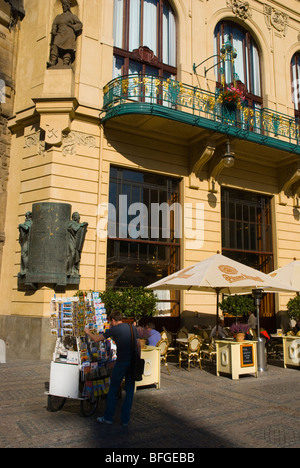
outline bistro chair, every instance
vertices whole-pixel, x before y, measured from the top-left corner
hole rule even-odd
[[[179,354],[179,368],[181,368],[181,363],[184,359],[188,361],[188,370],[190,370],[190,362],[193,361],[195,367],[195,364],[196,360],[199,364],[200,369],[202,370],[201,359],[201,357],[200,352],[202,343],[201,339],[198,336],[194,335],[189,338],[188,338],[187,342],[186,349],[180,349]]]
[[[180,338],[187,338],[188,336],[188,330],[184,327],[182,328],[177,332],[177,336],[175,337]]]
[[[205,342],[203,347],[202,348],[200,353],[202,358],[203,357],[209,359],[210,363],[216,356],[216,349],[215,342],[214,338],[210,338],[209,341]]]
[[[163,362],[167,369],[170,376],[169,366],[168,368],[167,359],[168,343],[167,339],[161,339],[156,345],[156,347],[160,348],[160,356],[161,362]]]
[[[161,338],[167,340],[168,340],[167,334],[165,330],[164,329],[161,333]]]
[[[163,328],[163,332],[161,333],[162,337],[163,338],[167,339],[168,343],[168,347],[167,356],[174,356],[175,354],[176,349],[173,344],[173,336],[171,332],[166,330],[167,329]]]
[[[198,329],[200,330],[197,332],[198,337],[199,335],[201,339],[205,340],[209,340],[210,337],[207,331],[202,329]]]
[[[275,338],[271,338],[270,342],[267,343],[267,356],[269,359],[282,360],[283,360],[284,354],[283,345],[282,341],[280,342]]]

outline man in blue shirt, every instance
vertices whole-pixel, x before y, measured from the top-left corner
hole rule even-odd
[[[126,394],[121,411],[121,421],[123,426],[128,426],[133,399],[135,386],[135,382],[132,373],[132,362],[134,350],[132,347],[132,342],[130,324],[122,322],[122,314],[118,312],[111,312],[109,319],[111,323],[111,328],[105,331],[103,334],[97,335],[92,334],[87,327],[85,331],[92,341],[96,342],[103,341],[108,338],[112,338],[115,342],[117,347],[117,359],[112,373],[109,390],[107,397],[107,403],[104,417],[98,417],[96,422],[107,424],[112,424],[116,404],[117,396],[122,380],[125,376],[125,390]],[[137,339],[137,331],[135,327],[132,327],[133,331],[134,339]]]
[[[161,338],[161,334],[157,331],[156,332],[154,323],[151,322],[146,325],[146,328],[150,330],[150,335],[148,339],[148,345],[151,346],[156,346],[156,345]]]

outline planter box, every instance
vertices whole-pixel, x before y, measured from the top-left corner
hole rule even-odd
[[[294,336],[283,336],[282,339],[283,339],[284,361],[284,367],[287,368],[287,365],[300,367],[300,337]]]
[[[151,385],[155,384],[157,389],[161,388],[160,387],[160,348],[152,346],[146,346],[146,348],[141,350],[141,358],[145,360],[145,365],[143,377],[142,381],[136,382],[136,387]]]
[[[233,380],[238,380],[240,375],[249,374],[254,374],[256,378],[258,376],[257,357],[257,342],[253,341],[247,341],[237,342],[225,340],[216,340],[217,373],[217,377],[222,373],[231,374]]]

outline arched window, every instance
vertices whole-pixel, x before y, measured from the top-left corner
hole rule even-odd
[[[291,70],[292,92],[292,98],[294,103],[295,109],[295,113],[297,117],[300,117],[300,52],[297,52],[293,57],[291,63]]]
[[[215,27],[214,40],[215,54],[220,54],[220,50],[223,44],[229,41],[238,54],[234,64],[237,82],[242,83],[245,96],[249,105],[258,106],[262,105],[261,88],[261,76],[259,50],[255,42],[250,33],[235,23],[228,21],[222,21]],[[225,72],[226,84],[233,83],[233,71],[231,63],[226,62]],[[220,65],[216,70],[217,82],[221,83]]]
[[[175,77],[176,73],[176,25],[174,12],[167,0],[114,0],[114,76],[132,74],[136,73],[143,74],[156,75],[162,77]]]

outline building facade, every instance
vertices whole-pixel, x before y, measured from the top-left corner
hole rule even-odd
[[[80,290],[103,290],[107,287],[145,286],[162,277],[219,252],[268,273],[298,257],[300,237],[299,168],[300,140],[300,24],[299,1],[185,0],[71,0],[69,14],[75,15],[72,30],[73,39],[66,48],[54,38],[64,35],[65,23],[55,21],[63,12],[61,0],[24,0],[26,14],[18,35],[14,113],[8,124],[11,133],[10,164],[5,221],[5,239],[1,269],[1,333],[11,355],[44,358],[53,350],[49,336],[49,303],[54,291],[49,285],[36,285],[36,289],[24,291],[18,284],[21,251],[17,227],[35,203],[68,203],[88,225],[80,266]],[[160,316],[178,317],[185,314],[194,322],[215,312],[214,295],[188,292],[159,295]],[[261,312],[271,330],[276,328],[275,315],[285,308],[289,295],[267,295]],[[73,295],[75,291],[66,289],[65,294]]]
[[[0,199],[0,261],[2,261],[3,246],[5,239],[5,234],[4,230],[7,198],[7,187],[10,159],[10,150],[11,134],[8,128],[8,119],[13,116],[13,110],[15,91],[16,63],[17,59],[17,47],[19,35],[20,23],[24,17],[25,13],[22,2],[18,2],[11,0],[1,0],[0,5],[0,49],[1,53],[0,58],[0,159],[1,163],[0,172],[0,182],[1,186]]]

